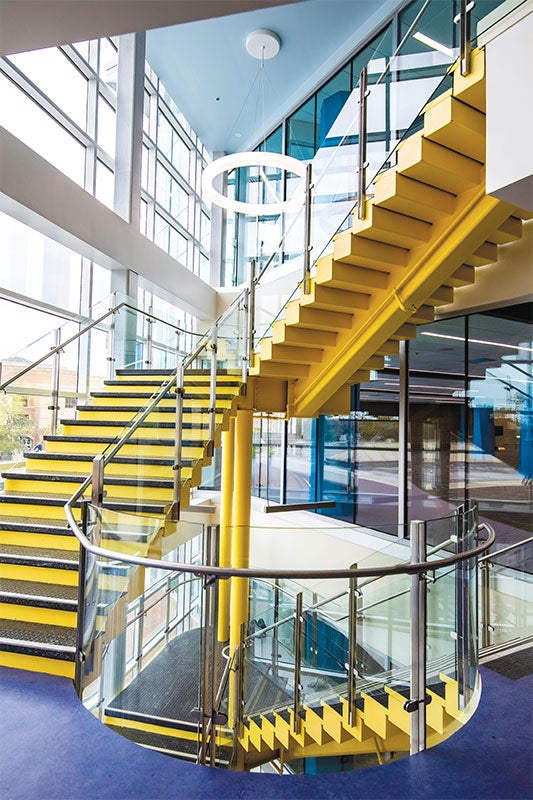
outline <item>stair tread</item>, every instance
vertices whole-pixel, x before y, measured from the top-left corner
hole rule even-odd
[[[66,586],[57,584],[8,579],[0,578],[0,603],[12,604],[20,606],[29,606],[64,611],[76,612],[78,604],[78,592],[77,587]]]
[[[89,454],[59,453],[49,453],[43,452],[41,453],[25,453],[23,458],[31,458],[35,460],[52,461],[62,461],[60,460],[92,463],[95,457]],[[173,466],[173,459],[165,458],[149,457],[151,458],[132,456],[115,456],[112,461],[113,464],[133,464],[159,466]]]
[[[145,409],[146,405],[128,405],[124,404],[116,405],[106,404],[102,405],[82,404],[76,406],[77,411],[84,411],[107,412],[112,411],[135,412],[141,411]],[[174,405],[158,406],[153,409],[152,413],[176,414],[176,409]],[[199,407],[183,405],[183,413],[190,413],[203,411],[207,414],[207,409]],[[221,415],[228,409],[222,408],[215,408],[217,414]],[[217,399],[220,400],[219,396]]]
[[[154,397],[154,393],[146,392],[114,392],[107,391],[103,392],[92,392],[91,396],[95,398],[118,398],[149,399]],[[185,386],[184,393],[184,399],[203,399],[209,402],[209,394],[205,393],[189,392]],[[217,391],[216,396],[219,399],[232,399],[236,394],[232,392],[223,392]],[[173,395],[169,391],[160,399],[173,399]]]
[[[6,649],[8,645],[21,644],[20,650],[23,651],[25,644],[33,649],[37,648],[70,655],[74,659],[75,651],[76,633],[75,629],[62,626],[2,619],[2,631],[0,637],[0,649]]]
[[[22,562],[26,561],[38,561],[48,566],[52,566],[59,563],[72,565],[77,567],[78,563],[78,553],[75,551],[34,547],[0,544],[0,560],[12,558]]]
[[[9,599],[16,600],[17,604],[47,607],[62,608],[62,610],[69,610],[76,611],[78,603],[78,588],[74,586],[25,580],[0,578],[0,602],[5,602]],[[98,594],[98,605],[103,608],[113,603],[120,597],[121,593],[113,589],[104,589],[100,588]]]
[[[24,503],[33,502],[46,505],[63,506],[70,499],[70,495],[41,492],[23,492],[19,491],[15,492],[4,491],[0,496],[0,503],[5,502],[12,502],[20,504]],[[169,502],[164,501],[149,500],[138,502],[125,498],[106,496],[104,503],[104,508],[119,507],[124,510],[142,510],[147,511],[151,510],[155,513],[163,513]]]
[[[1,473],[1,477],[19,480],[37,480],[55,482],[67,482],[82,483],[86,478],[88,474],[68,473],[57,472],[55,473],[11,471],[6,473]],[[144,486],[155,488],[167,488],[173,485],[173,480],[115,475],[106,475],[104,478],[104,485],[111,485]]]
[[[119,427],[121,430],[130,427],[129,421],[115,420],[95,420],[91,419],[87,420],[71,419],[60,419],[61,425],[78,426],[109,427]],[[160,421],[145,421],[139,425],[139,428],[175,429],[175,422],[170,421],[166,422]],[[185,429],[198,428],[208,428],[209,424],[208,419],[204,422],[190,422],[184,421],[181,427]]]
[[[56,598],[58,599],[77,602],[78,596],[78,591],[77,587],[60,584],[36,582],[34,581],[0,578],[0,594],[6,593],[13,594],[21,594],[39,598]]]
[[[0,529],[9,530],[34,532],[58,535],[72,535],[69,527],[65,519],[48,519],[45,525],[41,521],[37,523],[30,519],[25,519],[18,516],[2,515],[0,517]]]
[[[115,437],[83,436],[59,435],[45,435],[45,441],[61,441],[77,443],[82,442],[94,443],[111,444],[117,441]],[[149,439],[139,438],[132,439],[125,444],[138,445],[174,445],[175,441],[174,437],[163,438],[158,437]],[[195,439],[182,439],[182,446],[193,446],[204,447],[206,443],[205,440]]]

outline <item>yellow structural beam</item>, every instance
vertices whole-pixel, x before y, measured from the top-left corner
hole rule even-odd
[[[222,433],[222,478],[220,512],[220,543],[219,556],[220,566],[230,566],[232,557],[232,531],[235,441],[235,419],[231,417],[228,430]],[[219,587],[218,626],[218,641],[227,642],[229,638],[230,591],[230,584],[228,580],[221,580]]]
[[[231,565],[235,568],[249,568],[252,464],[253,410],[238,410],[235,422],[235,457],[233,503],[232,510],[233,520],[231,550]],[[248,604],[249,580],[244,578],[231,578],[230,602],[230,651],[232,655],[239,646],[241,625],[248,622]],[[237,705],[233,691],[229,699],[229,720],[235,724]]]
[[[373,298],[368,311],[360,313],[349,330],[339,331],[337,345],[334,352],[334,370],[331,359],[327,359],[305,379],[299,380],[295,388],[294,402],[290,410],[294,416],[312,417],[340,387],[375,354],[379,347],[399,329],[425,301],[486,240],[488,234],[505,221],[513,210],[509,205],[486,195],[483,183],[458,197],[456,213],[453,217],[434,224],[430,242],[412,250],[406,262],[406,268],[391,286],[391,292]]]

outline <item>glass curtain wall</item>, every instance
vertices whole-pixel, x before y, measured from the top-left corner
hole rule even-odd
[[[322,242],[321,215],[344,217],[355,204],[359,145],[357,115],[360,75],[364,66],[368,66],[368,85],[372,90],[368,110],[367,143],[368,176],[373,176],[382,166],[387,156],[407,132],[421,107],[449,68],[458,44],[458,26],[452,23],[461,3],[455,0],[451,3],[437,3],[419,19],[417,32],[426,37],[425,41],[415,38],[412,31],[405,43],[404,38],[424,7],[424,0],[415,0],[398,13],[369,41],[349,59],[257,146],[256,150],[283,153],[304,162],[313,161],[313,174],[321,176],[319,193],[315,200],[313,241],[319,242],[313,255],[317,257],[331,233]],[[222,279],[223,285],[235,285],[247,280],[249,262],[253,258],[262,264],[275,252],[288,226],[282,215],[251,217],[229,214]],[[284,179],[278,174],[267,175],[272,184],[268,191],[257,170],[248,168],[235,171],[228,176],[227,194],[233,198],[251,202],[257,201],[258,182],[262,192],[272,191],[285,200],[290,195],[296,178]],[[274,265],[278,266],[302,255],[303,240],[296,228],[286,239]],[[328,175],[327,168],[334,149],[342,144],[341,151],[335,158],[335,166]],[[401,45],[400,56],[392,57]],[[437,43],[437,49],[427,41]]]
[[[0,85],[2,96],[0,111],[0,124],[102,202],[113,208],[116,133],[118,38],[105,39],[91,41],[11,55],[0,60]]]
[[[317,419],[289,419],[283,445],[283,429],[259,420],[256,424],[254,494],[288,503],[333,500],[336,506],[320,513],[387,532],[396,533],[400,503],[406,503],[409,518],[428,519],[444,517],[467,499],[479,500],[480,516],[496,528],[500,546],[525,539],[533,527],[533,340],[531,303],[419,326],[416,339],[409,343],[407,475],[405,499],[400,482],[400,357],[388,356],[383,370],[372,375],[372,380],[353,389],[351,413],[341,416],[321,416]]]
[[[203,168],[211,161],[211,156],[181,113],[150,65],[146,62],[144,95],[141,195],[141,232],[153,241],[170,255],[204,280],[209,283],[210,221],[210,205],[202,199],[201,182]]]

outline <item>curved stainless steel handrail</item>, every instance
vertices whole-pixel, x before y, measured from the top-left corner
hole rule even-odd
[[[234,568],[187,564],[118,553],[92,544],[79,527],[72,511],[72,507],[82,495],[81,488],[64,506],[70,528],[84,549],[96,556],[135,565],[194,574],[200,576],[225,579],[230,577],[249,578],[300,578],[304,579],[368,577],[404,574],[411,575],[442,568],[482,554],[492,546],[496,537],[493,528],[486,523],[481,523],[477,530],[484,529],[488,532],[488,538],[481,544],[467,551],[434,561],[428,561],[382,567],[372,567],[356,569],[320,570],[281,570],[250,568]],[[88,487],[91,482],[89,478],[82,486]]]

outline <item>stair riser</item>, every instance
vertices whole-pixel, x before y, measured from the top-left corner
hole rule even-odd
[[[45,567],[40,567],[17,564],[10,564],[0,563],[0,578],[37,582],[47,584],[47,583],[58,584],[68,586],[78,586],[78,574],[77,570],[57,569]]]
[[[172,467],[146,464],[118,464],[112,462],[106,466],[105,474],[112,476],[128,476],[134,478],[172,479]],[[40,460],[28,458],[26,462],[26,469],[31,472],[53,473],[68,473],[74,471],[80,474],[89,475],[92,469],[92,461],[84,462],[69,460]]]
[[[0,666],[22,669],[47,674],[56,675],[72,679],[74,679],[75,667],[74,663],[66,661],[55,659],[9,652],[0,650]]]
[[[431,225],[427,222],[402,215],[371,205],[365,220],[359,220],[355,214],[353,229],[361,237],[403,248],[411,249],[429,240],[431,233]]]
[[[139,383],[136,385],[127,385],[122,382],[117,384],[109,385],[105,387],[106,391],[114,394],[117,393],[123,394],[126,398],[129,394],[146,393],[156,394],[161,388],[160,384]],[[203,394],[209,397],[210,389],[210,381],[208,380],[202,383],[194,384],[185,381],[185,393]],[[223,381],[219,379],[225,376],[217,376],[217,387],[220,393],[233,392],[238,393],[240,386],[233,386],[234,380]],[[172,388],[171,392],[175,391]]]
[[[128,410],[93,410],[87,409],[78,411],[77,418],[80,420],[120,421],[125,423],[130,421],[134,417],[137,412],[135,408]],[[189,412],[185,411],[183,415],[183,422],[187,424],[204,425],[209,423],[210,415],[206,407],[204,410]],[[175,413],[161,412],[154,411],[147,416],[145,421],[151,423],[175,423]],[[153,434],[154,428],[149,429],[145,428],[139,428],[138,432],[134,432],[133,436],[137,438],[146,438]],[[216,415],[216,423],[221,425],[223,418],[223,413],[219,411]],[[124,426],[117,427],[117,433],[125,432]],[[111,435],[104,432],[107,427],[102,429],[102,436]],[[65,428],[68,427],[68,423],[63,428],[63,433],[67,436]],[[147,429],[152,431],[152,434],[146,433]]]
[[[66,536],[58,536],[31,532],[17,531],[4,531],[0,530],[0,545],[12,545],[45,548],[49,549],[68,550],[74,552],[78,552],[79,548],[79,542],[73,534]]]
[[[76,628],[77,620],[77,613],[54,609],[50,609],[26,605],[17,605],[14,603],[0,603],[0,619],[7,619],[49,625],[57,625],[72,628]]]
[[[54,506],[43,504],[26,503],[10,502],[8,496],[0,497],[0,515],[4,514],[15,517],[19,517],[23,520],[30,520],[34,521],[47,520],[56,520],[63,512],[62,506]],[[75,509],[74,513],[77,520],[80,519],[79,509]]]
[[[125,397],[123,402],[121,398],[103,396],[103,397],[94,397],[93,406],[115,407],[122,404],[129,408],[138,409],[142,409],[150,403],[150,398],[130,398]],[[200,411],[209,409],[209,395],[207,394],[205,398],[192,398],[184,395],[184,405]],[[164,398],[158,404],[155,411],[159,408],[172,409],[176,408],[176,398]],[[216,404],[219,409],[231,408],[234,399],[217,398]],[[83,411],[80,407],[79,412]]]
[[[72,496],[79,488],[81,484],[59,481],[48,481],[44,477],[43,480],[28,480],[20,481],[8,479],[5,483],[6,491],[19,492],[29,492],[36,493],[45,492],[52,494]],[[170,501],[172,497],[172,488],[159,488],[140,486],[131,486],[109,485],[104,484],[105,491],[114,498],[121,498],[133,500],[137,499],[144,501],[150,500],[159,501]],[[183,477],[186,478],[187,469],[183,469]]]
[[[456,194],[460,194],[472,188],[481,182],[483,171],[480,164],[433,142],[419,137],[413,137],[398,147],[398,172],[412,179],[423,182],[442,190]]]
[[[174,444],[173,440],[169,439],[168,444],[160,445],[143,445],[127,444],[122,447],[120,451],[122,455],[143,458],[155,457],[168,458],[174,458]],[[97,443],[80,441],[74,442],[53,441],[55,442],[47,442],[46,451],[54,453],[68,453],[74,450],[79,453],[89,454],[94,456],[102,452],[102,445]],[[182,451],[183,458],[200,459],[203,455],[203,448],[197,447],[189,447],[185,446]]]
[[[432,223],[439,222],[453,213],[455,205],[455,197],[451,194],[399,174],[395,168],[381,174],[375,184],[375,196],[373,201],[376,206]]]

